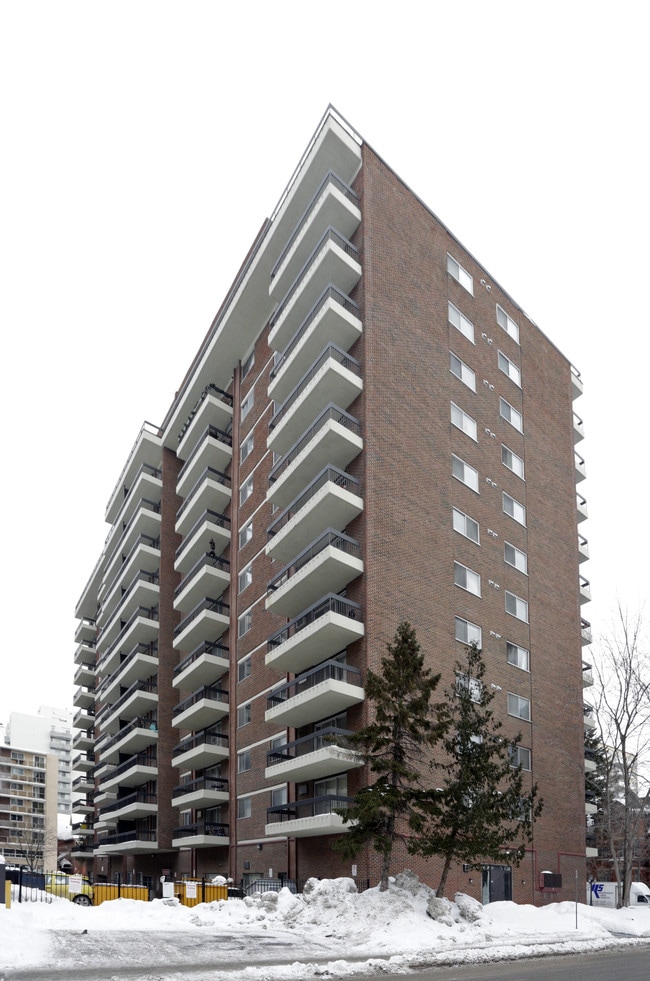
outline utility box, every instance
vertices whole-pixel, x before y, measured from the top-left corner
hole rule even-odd
[[[539,890],[548,893],[554,893],[559,892],[562,888],[562,875],[557,873],[545,872],[540,872]]]

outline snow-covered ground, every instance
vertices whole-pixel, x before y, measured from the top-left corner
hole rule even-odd
[[[459,893],[454,902],[436,899],[433,892],[408,871],[395,877],[386,893],[373,889],[357,895],[352,879],[310,880],[300,897],[283,888],[282,892],[185,908],[174,899],[145,902],[121,899],[90,908],[78,907],[64,899],[0,906],[0,977],[26,979],[48,968],[54,978],[74,977],[80,971],[98,970],[98,977],[119,978],[120,967],[142,968],[142,974],[130,973],[129,978],[208,979],[214,970],[234,981],[294,981],[305,978],[339,978],[389,969],[396,974],[415,966],[474,963],[560,952],[592,951],[617,945],[650,942],[650,909],[606,910],[573,903],[550,903],[541,909],[504,902],[484,906]]]

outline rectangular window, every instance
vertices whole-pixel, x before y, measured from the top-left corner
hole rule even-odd
[[[501,457],[503,466],[505,466],[522,479],[525,479],[524,460],[502,443]]]
[[[504,561],[508,564],[514,567],[523,573],[527,575],[527,554],[521,550],[506,541],[504,547]]]
[[[254,447],[254,438],[251,433],[242,443],[240,449],[240,462],[243,463],[252,452]]]
[[[520,412],[507,402],[502,396],[500,399],[500,416],[520,432],[523,432],[523,418]]]
[[[503,511],[519,523],[525,526],[526,522],[526,510],[524,506],[509,495],[503,491],[502,499],[503,501]]]
[[[239,533],[239,549],[243,548],[248,542],[252,540],[253,534],[253,521],[251,520],[242,527]]]
[[[453,425],[460,429],[471,438],[476,441],[477,439],[477,426],[476,421],[453,402],[451,402],[451,421]]]
[[[508,591],[505,591],[505,608],[506,612],[527,623],[528,621],[528,602]]]
[[[516,322],[514,322],[500,305],[497,304],[496,309],[497,324],[503,329],[519,344],[519,328]]]
[[[472,593],[477,596],[481,596],[481,586],[480,575],[471,570],[458,562],[454,562],[454,584]]]
[[[510,748],[510,758],[511,766],[515,767],[519,767],[523,770],[527,771],[531,771],[531,750],[517,745]]]
[[[479,523],[458,509],[453,508],[453,529],[478,544],[479,542]]]
[[[252,389],[245,398],[241,401],[241,421],[243,421],[250,412],[253,407],[254,401],[254,389]]]
[[[251,704],[249,703],[238,707],[237,712],[237,727],[240,728],[250,724],[252,719],[252,715]]]
[[[507,708],[508,714],[529,722],[531,718],[531,705],[530,700],[521,696],[508,692],[507,697]]]
[[[519,367],[500,351],[498,353],[498,368],[511,379],[517,386],[521,387],[521,373]]]
[[[449,254],[447,254],[447,272],[454,277],[469,293],[473,295],[473,277]]]
[[[448,302],[448,315],[449,323],[454,327],[469,340],[474,343],[474,324],[466,318],[451,302]]]
[[[525,671],[529,671],[530,657],[529,651],[518,645],[507,641],[506,647],[507,651],[507,659],[508,663]]]
[[[479,626],[457,616],[455,619],[455,639],[467,645],[475,644],[480,648],[482,643],[482,632]]]
[[[241,372],[241,380],[243,381],[246,377],[254,365],[255,361],[255,354],[254,349],[242,363]]]
[[[250,750],[246,750],[237,754],[237,772],[240,773],[248,771],[252,768],[251,754]]]
[[[460,694],[464,690],[468,691],[472,701],[479,703],[481,701],[483,686],[479,679],[462,674],[457,672],[456,677],[456,692]],[[473,737],[473,741],[481,743],[480,737]]]
[[[239,819],[243,819],[250,818],[252,814],[252,804],[251,797],[242,797],[238,799],[237,806],[237,815]]]
[[[452,476],[459,480],[478,493],[478,471],[467,464],[457,456],[452,455]]]
[[[238,619],[238,637],[240,638],[246,634],[252,627],[252,611],[250,610],[242,614]]]
[[[469,387],[472,391],[476,391],[476,385],[475,372],[451,351],[450,354],[450,369],[451,373]]]
[[[287,786],[282,786],[284,787],[274,788],[271,792],[270,799],[271,807],[280,807],[287,804]]]
[[[238,662],[238,682],[243,681],[251,675],[252,669],[252,656],[249,655]]]
[[[240,593],[252,584],[253,579],[252,568],[252,564],[249,563],[245,568],[240,571],[238,578],[238,588]]]
[[[240,491],[239,500],[241,506],[246,502],[253,492],[253,478],[249,477],[240,487]]]

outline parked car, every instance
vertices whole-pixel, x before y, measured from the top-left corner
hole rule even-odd
[[[44,886],[45,891],[53,895],[69,899],[76,904],[84,906],[91,906],[93,902],[93,889],[87,877],[70,875],[60,872],[44,874],[45,881]]]

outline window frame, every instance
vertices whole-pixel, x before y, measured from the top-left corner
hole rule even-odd
[[[523,414],[512,405],[502,396],[500,396],[499,410],[500,418],[507,422],[517,431],[523,434]]]
[[[527,624],[529,623],[529,606],[528,601],[509,590],[505,590],[504,600],[506,613]],[[511,606],[514,606],[514,611],[508,608],[508,600],[514,600],[514,605],[511,601]],[[520,615],[525,612],[525,616]]]
[[[478,470],[467,463],[455,454],[452,454],[452,477],[458,480],[477,494],[479,493],[479,481]],[[462,465],[463,469],[463,475],[462,477],[455,473],[454,472],[454,461]],[[476,477],[476,486],[473,486],[466,478],[466,477],[468,471]]]
[[[242,568],[238,574],[238,593],[240,594],[253,583],[252,561],[250,562]]]
[[[514,520],[523,527],[526,527],[526,509],[524,505],[509,494],[503,490],[502,495],[502,504],[503,512]],[[506,509],[506,501],[513,503],[513,513],[512,513]],[[521,517],[517,517],[517,509],[519,509],[521,513]]]
[[[243,612],[238,618],[238,639],[240,639],[252,629],[252,610],[250,609]]]
[[[474,296],[473,285],[473,276],[447,251],[447,271],[470,295]]]
[[[482,629],[479,625],[467,620],[463,617],[455,615],[455,640],[469,646],[474,643],[481,649],[482,643]],[[463,631],[467,637],[458,637],[459,627],[463,625],[466,628],[472,628],[472,632],[468,629]],[[472,639],[470,634],[475,631],[476,638]]]
[[[478,522],[470,516],[456,507],[452,507],[452,525],[454,530],[468,539],[478,545],[480,545],[480,527]],[[470,522],[476,526],[476,538],[467,533],[467,523]],[[456,515],[460,518],[464,527],[464,530],[457,526]]]
[[[450,373],[472,391],[476,392],[476,372],[454,352],[450,350]],[[455,367],[453,359],[457,360],[459,367],[459,371],[454,370]]]
[[[529,748],[520,746],[519,744],[510,746],[511,766],[514,768],[520,768],[522,772],[532,772],[532,752]],[[527,754],[527,764],[522,761],[521,754]]]
[[[531,702],[530,699],[509,691],[507,693],[507,714],[523,721],[532,722]],[[528,713],[525,716],[519,710],[525,706]],[[517,711],[510,710],[516,707]]]
[[[240,444],[240,465],[244,463],[246,459],[250,456],[254,449],[254,437],[253,433],[249,433]]]
[[[455,560],[454,563],[454,584],[460,588],[480,598],[481,596],[481,576],[473,570],[461,563]],[[476,588],[471,588],[472,584]]]
[[[507,541],[504,541],[504,562],[510,566],[516,569],[526,576],[528,575],[527,564],[527,553],[511,543]],[[506,553],[509,548],[514,553],[512,562],[508,557]],[[518,562],[517,559],[520,559],[523,558],[523,562]]]
[[[501,461],[504,466],[521,479],[525,481],[525,464],[523,459],[506,445],[507,444],[501,443]],[[505,454],[509,454],[512,464],[516,461],[521,465],[521,472],[504,458]]]
[[[250,701],[237,706],[237,724],[236,728],[240,729],[252,723],[252,704]]]
[[[237,752],[237,774],[247,772],[252,769],[252,756],[250,748]]]
[[[239,505],[241,508],[252,495],[254,487],[253,476],[251,475],[240,485],[239,500]]]
[[[530,651],[522,646],[511,641],[506,641],[506,658],[508,664],[526,672],[530,674]],[[516,651],[516,660],[510,657],[510,649]],[[522,658],[520,655],[526,655]]]
[[[520,333],[519,326],[509,315],[501,305],[497,302],[496,307],[496,318],[498,326],[519,345],[520,342]],[[500,321],[502,319],[505,320],[505,324]],[[503,314],[500,320],[499,314]]]
[[[240,797],[237,800],[237,816],[238,820],[248,819],[252,817],[252,795]]]
[[[468,340],[475,345],[475,331],[474,324],[448,299],[448,320],[449,324]],[[452,317],[452,311],[458,315],[458,324]]]
[[[237,682],[239,683],[245,681],[252,673],[252,655],[249,654],[238,661],[237,670]]]
[[[521,388],[521,368],[500,350],[498,350],[498,357],[497,362],[499,370],[509,378],[517,387]],[[506,368],[502,367],[501,360],[502,358],[507,364]],[[514,376],[513,374],[510,369],[514,369]]]
[[[476,421],[466,412],[452,400],[450,404],[451,406],[451,422],[453,426],[478,443],[478,431]],[[454,418],[454,409],[456,412],[457,419]]]
[[[245,418],[249,415],[254,405],[254,397],[255,389],[253,387],[240,402],[240,422],[243,422]]]
[[[239,532],[239,549],[241,549],[253,539],[253,519],[251,518],[242,526]]]

